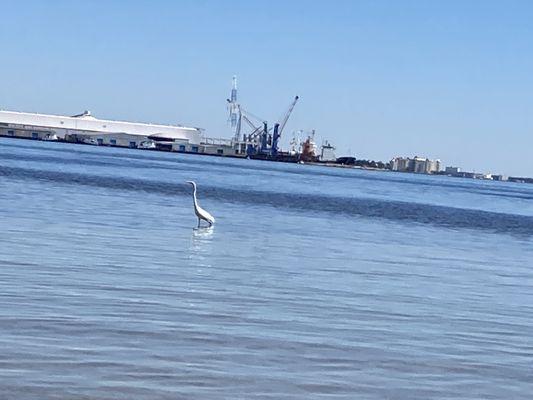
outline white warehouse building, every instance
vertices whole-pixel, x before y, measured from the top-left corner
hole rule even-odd
[[[201,142],[202,132],[200,128],[142,123],[97,119],[87,111],[81,114],[73,116],[63,116],[21,112],[5,111],[0,110],[0,136],[7,136],[46,140],[58,140],[77,141],[96,144],[130,147],[137,147],[145,141],[154,142],[181,143],[187,147],[196,146]]]

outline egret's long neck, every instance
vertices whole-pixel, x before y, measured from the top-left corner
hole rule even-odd
[[[194,207],[197,208],[198,206],[196,194],[196,186],[193,186],[193,197]]]

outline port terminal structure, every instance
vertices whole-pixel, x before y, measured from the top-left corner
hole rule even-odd
[[[60,141],[134,148],[155,148],[155,143],[178,143],[189,147],[200,146],[202,139],[202,129],[177,125],[163,125],[99,119],[94,117],[89,111],[71,116],[52,115],[9,111],[0,111],[0,135],[4,136],[40,140]]]
[[[177,125],[168,125],[101,119],[97,118],[88,111],[70,116],[45,114],[0,110],[0,136],[26,139],[67,142],[102,146],[123,147],[186,153],[235,157],[288,162],[297,162],[301,161],[312,162],[318,160],[314,138],[314,131],[303,142],[298,138],[298,146],[293,137],[291,150],[287,152],[280,151],[279,141],[287,123],[299,99],[296,95],[283,115],[273,125],[245,109],[237,100],[237,80],[234,75],[231,93],[227,103],[232,134],[230,139],[207,137],[202,128]]]

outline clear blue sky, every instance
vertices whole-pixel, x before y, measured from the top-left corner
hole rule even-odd
[[[1,7],[0,42],[0,108],[71,115],[87,108],[99,117],[153,122],[189,124],[205,128],[209,136],[230,137],[225,103],[234,73],[238,75],[240,100],[251,111],[273,121],[281,115],[295,94],[302,96],[285,131],[285,139],[296,129],[316,129],[318,138],[327,138],[337,146],[337,155],[354,154],[359,158],[387,160],[397,155],[420,155],[442,159],[445,165],[457,165],[469,170],[533,176],[533,2],[527,1],[225,1],[3,1]]]

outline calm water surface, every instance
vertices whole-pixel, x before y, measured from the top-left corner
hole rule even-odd
[[[362,171],[39,142],[10,140],[0,138],[0,399],[530,399],[533,388],[533,185]],[[218,219],[212,230],[197,230],[187,180],[197,180],[201,205]]]

